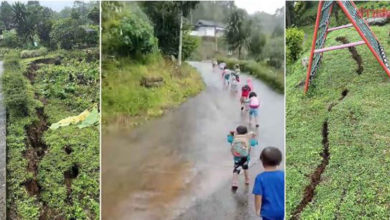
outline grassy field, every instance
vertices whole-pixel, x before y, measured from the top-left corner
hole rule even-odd
[[[389,107],[390,91],[390,80],[382,68],[366,46],[362,45],[355,48],[362,59],[363,72],[359,75],[356,71],[358,66],[348,49],[340,50],[324,53],[322,65],[306,96],[303,93],[303,87],[298,85],[305,79],[306,71],[299,59],[295,64],[287,66],[286,91],[286,128],[287,206],[287,218],[291,218],[304,197],[308,198],[310,188],[314,189],[314,196],[300,214],[301,219],[390,219],[390,180],[389,176],[390,164],[390,126],[390,111]],[[350,42],[362,40],[356,31],[352,28],[331,32],[327,38],[326,46],[342,44],[336,41],[336,37],[343,36]],[[389,56],[390,50],[388,31],[390,24],[382,27],[375,26],[371,27]],[[310,43],[305,44],[304,53],[301,58],[309,56],[309,49]],[[319,179],[311,182],[312,177],[317,175],[323,169]],[[310,183],[315,181],[319,185],[309,187]],[[312,31],[308,38],[311,43]]]
[[[103,77],[102,92],[102,100],[103,115],[102,120],[104,125],[124,127],[134,127],[141,124],[149,119],[161,116],[166,111],[178,105],[183,102],[188,98],[197,94],[204,88],[204,84],[199,73],[193,68],[184,62],[181,67],[176,66],[173,62],[167,59],[163,59],[160,55],[151,55],[141,61],[135,61],[125,57],[117,60],[104,60],[102,73]],[[142,77],[162,77],[163,81],[162,85],[158,87],[148,88],[140,85]]]
[[[69,116],[78,115],[86,109],[96,108],[99,102],[99,83],[98,54],[85,51],[60,51],[52,52],[44,57],[20,59],[17,51],[7,53],[4,60],[5,70],[2,80],[5,95],[7,114],[7,213],[9,219],[99,219],[99,126],[95,125],[80,129],[75,124],[53,130],[49,126]]]

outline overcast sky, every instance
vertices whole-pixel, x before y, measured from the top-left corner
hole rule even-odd
[[[245,9],[249,14],[252,14],[259,11],[263,11],[266,12],[270,14],[274,14],[276,10],[277,9],[283,7],[285,4],[285,0],[235,0],[235,4],[237,7]]]
[[[74,1],[72,0],[57,0],[49,1],[51,0],[48,0],[44,1],[39,1],[40,5],[48,7],[58,12],[62,10],[63,8],[68,7],[72,7]],[[27,0],[6,0],[10,3],[19,2],[27,3],[29,1]]]
[[[268,13],[270,14],[274,14],[276,10],[277,9],[283,7],[285,4],[285,0],[235,0],[235,4],[240,8],[242,8],[246,10],[249,14],[252,14],[259,11],[263,11]],[[40,1],[40,5],[46,6],[56,11],[59,11],[66,7],[71,7],[73,4],[73,0],[48,0],[44,1]],[[19,1],[22,2],[26,2],[29,0],[8,0],[11,2]]]

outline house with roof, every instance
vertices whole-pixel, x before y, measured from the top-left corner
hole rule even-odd
[[[225,26],[222,24],[217,22],[206,20],[198,20],[194,26],[194,28],[191,32],[190,34],[191,36],[208,37],[219,37],[223,36],[224,30],[225,30]]]

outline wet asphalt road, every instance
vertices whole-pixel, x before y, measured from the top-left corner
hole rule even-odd
[[[5,108],[4,97],[2,93],[2,86],[0,81],[0,219],[5,219],[6,215],[6,113]],[[3,70],[3,63],[4,62],[0,61],[0,79],[2,78]]]
[[[284,153],[284,97],[272,90],[261,81],[253,80],[254,89],[259,95],[261,102],[261,108],[259,112],[260,128],[254,131],[258,132],[260,146],[251,152],[252,156],[250,167],[251,183],[249,187],[245,187],[242,173],[240,177],[240,187],[234,195],[230,190],[230,185],[233,165],[230,147],[226,141],[226,134],[240,124],[248,125],[248,118],[246,113],[240,113],[239,92],[235,93],[229,88],[223,87],[220,70],[213,70],[210,63],[190,62],[201,73],[207,86],[205,90],[176,109],[159,119],[151,121],[129,133],[104,134],[102,138],[102,215],[103,219],[148,219],[152,220],[167,219],[258,219],[254,214],[252,190],[253,181],[257,173],[261,172],[263,168],[258,161],[260,150],[266,146],[278,146]],[[246,81],[246,75],[241,75],[242,82]]]

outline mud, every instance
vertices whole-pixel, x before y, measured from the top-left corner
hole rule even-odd
[[[356,68],[356,73],[360,75],[363,71],[364,69],[362,65],[362,61],[363,62],[361,57],[358,53],[355,47],[348,47],[349,52],[350,52],[352,57],[356,62],[358,66],[357,70]],[[345,38],[347,37],[338,37],[337,36],[336,41],[343,42],[341,43],[346,44],[351,43]]]
[[[28,179],[27,181],[22,184],[25,186],[25,187],[30,196],[34,196],[39,194],[41,189],[41,188],[38,183],[36,179]]]

